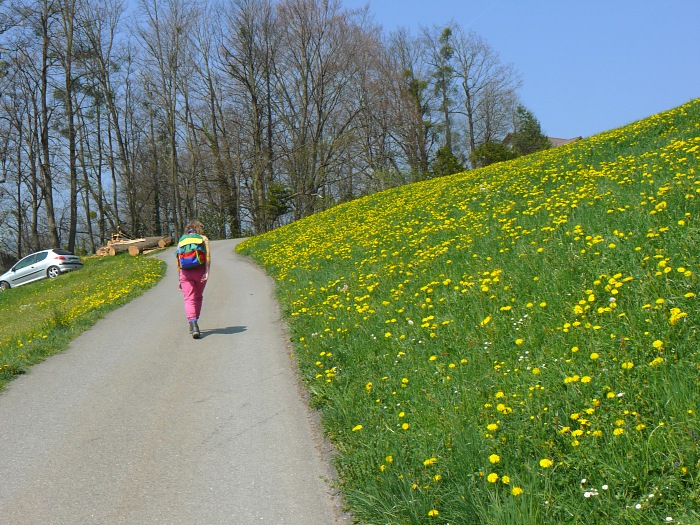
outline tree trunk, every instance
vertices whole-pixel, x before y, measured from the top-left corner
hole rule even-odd
[[[78,186],[77,180],[75,108],[74,103],[73,64],[73,49],[75,6],[75,0],[68,0],[60,5],[63,30],[64,47],[58,51],[63,54],[65,101],[65,114],[67,122],[69,173],[69,233],[67,247],[68,251],[75,251],[78,206],[77,201]]]
[[[54,248],[61,247],[55,217],[53,193],[53,184],[50,163],[49,120],[48,93],[49,53],[50,38],[48,33],[49,29],[49,3],[45,0],[43,5],[43,9],[41,21],[42,39],[41,77],[40,84],[41,112],[41,133],[40,140],[42,157],[40,161],[40,171],[46,206],[46,211],[50,240]]]

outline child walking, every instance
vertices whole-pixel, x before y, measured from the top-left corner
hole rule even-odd
[[[194,220],[188,223],[185,229],[185,233],[179,240],[176,255],[179,273],[179,288],[183,291],[185,313],[188,320],[190,333],[195,340],[201,336],[198,324],[203,298],[203,292],[209,277],[210,265],[210,253],[209,240],[204,234],[204,228],[202,222]]]

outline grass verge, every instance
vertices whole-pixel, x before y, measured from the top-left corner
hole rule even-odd
[[[138,296],[158,282],[165,272],[165,263],[150,257],[135,257],[117,256],[106,258],[85,258],[83,269],[62,275],[52,280],[44,280],[8,290],[0,294],[0,391],[16,376],[27,372],[30,366],[64,350],[75,337],[90,327],[107,313],[123,305]]]

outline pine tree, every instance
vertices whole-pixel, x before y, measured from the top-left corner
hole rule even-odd
[[[504,144],[500,142],[486,142],[480,146],[471,154],[470,159],[474,168],[484,167],[496,163],[513,159],[517,157],[518,155],[515,151]]]
[[[465,170],[465,168],[461,161],[451,152],[447,144],[446,144],[439,148],[436,152],[435,158],[431,165],[432,174],[437,177],[461,172]]]
[[[521,105],[516,109],[516,116],[517,120],[516,129],[512,141],[513,149],[520,155],[525,155],[550,148],[551,144],[548,138],[542,132],[540,123],[531,111]]]

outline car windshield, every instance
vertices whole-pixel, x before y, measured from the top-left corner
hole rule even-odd
[[[61,255],[73,255],[73,253],[69,251],[62,249],[55,249],[53,250],[56,254]]]

